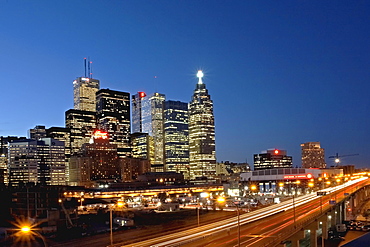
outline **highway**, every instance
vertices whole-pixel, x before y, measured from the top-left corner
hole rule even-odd
[[[338,186],[324,189],[328,194],[321,198],[314,193],[299,197],[281,203],[240,215],[240,246],[250,246],[254,247],[269,246],[275,246],[282,240],[289,236],[295,229],[299,229],[304,222],[311,220],[330,208],[329,200],[335,200],[340,201],[345,197],[344,193],[351,193],[361,186],[368,183],[368,178],[362,178],[350,181]],[[115,246],[126,247],[143,247],[151,246],[156,247],[165,246],[169,247],[174,246],[187,246],[191,247],[202,246],[238,246],[237,216],[214,223],[146,240],[125,245],[114,244]]]

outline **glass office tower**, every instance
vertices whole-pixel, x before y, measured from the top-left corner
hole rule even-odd
[[[177,101],[169,101],[164,101],[164,135],[165,157],[165,171],[171,171],[183,174],[185,179],[190,179],[189,168],[189,141],[188,118],[188,103]]]

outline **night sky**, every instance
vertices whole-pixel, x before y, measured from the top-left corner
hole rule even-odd
[[[370,1],[353,0],[343,1],[275,1],[190,1],[169,0],[165,1],[80,1],[40,1],[0,0],[0,78],[2,85],[0,101],[1,107],[0,136],[26,136],[29,129],[37,125],[64,127],[64,112],[73,107],[73,79],[84,75],[84,57],[91,57],[93,77],[100,80],[101,87],[133,93],[140,91],[164,93],[169,100],[190,101],[197,82],[196,74],[198,69],[202,69],[205,75],[203,79],[213,100],[216,126],[216,154],[218,162],[227,161],[253,163],[253,154],[272,148],[285,149],[293,158],[294,166],[301,166],[300,144],[309,141],[319,141],[326,152],[328,166],[335,163],[327,156],[334,155],[360,154],[342,159],[342,164],[353,164],[359,167],[370,167],[370,96]]]

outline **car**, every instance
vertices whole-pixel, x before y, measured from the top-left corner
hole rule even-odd
[[[362,231],[370,231],[370,225],[365,225],[363,226],[362,227]]]
[[[355,230],[361,231],[363,226],[364,226],[364,223],[360,222],[358,222],[355,228]]]

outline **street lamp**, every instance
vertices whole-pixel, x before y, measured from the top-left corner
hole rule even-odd
[[[198,228],[200,225],[200,203],[198,200],[197,209],[197,218]],[[201,194],[200,192],[200,197],[203,198],[207,198],[211,195],[207,192],[202,192]],[[208,209],[207,203],[206,205],[207,209]]]
[[[125,205],[124,204],[122,201],[118,201],[116,204],[110,207],[110,246],[113,246],[113,223],[112,216],[113,212],[112,214],[114,208],[116,207],[121,208]]]
[[[240,215],[239,206],[233,202],[232,202],[235,207],[236,205],[237,213],[237,218],[238,234],[238,247],[240,247]],[[225,203],[229,201],[230,200],[226,200],[224,197],[220,197],[216,200],[220,203]]]
[[[21,243],[27,242],[29,246],[31,241],[37,241],[36,238],[36,237],[41,239],[44,247],[47,247],[47,245],[43,236],[38,232],[36,228],[33,227],[37,225],[35,225],[25,220],[23,220],[18,222],[15,224],[18,228],[19,227],[17,232],[14,234],[17,238],[16,242],[23,242]]]

